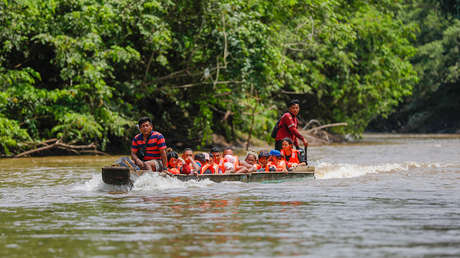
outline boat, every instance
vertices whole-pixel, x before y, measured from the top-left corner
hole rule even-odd
[[[300,178],[314,178],[315,171],[315,167],[311,166],[301,166],[292,171],[286,172],[265,172],[243,173],[222,174],[190,175],[181,174],[177,175],[161,172],[155,172],[147,170],[136,170],[132,168],[120,166],[108,166],[102,168],[102,179],[104,183],[112,185],[127,185],[132,186],[135,180],[140,176],[146,173],[158,173],[162,176],[175,178],[182,181],[194,180],[199,181],[208,179],[214,182],[234,181],[245,182],[249,183],[254,182],[277,181],[282,180]]]

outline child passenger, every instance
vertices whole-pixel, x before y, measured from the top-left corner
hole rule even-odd
[[[181,158],[181,162],[183,163],[183,168],[181,172],[183,174],[189,174],[193,172],[194,171],[198,171],[199,168],[195,161],[193,157],[193,150],[190,148],[185,148]]]
[[[207,154],[208,156],[207,163],[202,167],[200,175],[201,174],[222,174],[222,171],[218,165],[214,162],[213,155],[211,154],[205,153],[205,158]]]
[[[268,163],[269,171],[274,172],[287,172],[287,169],[285,160],[283,159],[281,154],[280,151],[276,150],[271,150],[269,154],[270,154]]]
[[[200,174],[203,167],[204,166],[207,164],[206,158],[204,153],[197,153],[194,158],[196,167],[197,169],[193,172]]]
[[[224,171],[224,160],[223,155],[221,149],[217,147],[213,147],[211,150],[211,153],[210,153],[213,159],[214,163],[218,165],[221,172]]]
[[[174,174],[176,175],[181,173],[182,167],[182,162],[180,162],[178,155],[176,152],[171,150],[172,151],[167,152],[167,161],[168,159],[167,169],[169,173]]]
[[[268,172],[269,170],[268,163],[269,153],[266,151],[260,151],[258,157],[257,172]]]

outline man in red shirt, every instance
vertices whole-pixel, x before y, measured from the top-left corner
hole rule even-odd
[[[282,150],[282,140],[287,137],[291,139],[298,150],[299,145],[296,138],[302,140],[304,146],[308,146],[308,143],[305,138],[301,135],[297,129],[298,125],[298,121],[297,117],[296,117],[300,110],[299,103],[298,99],[295,99],[288,103],[288,112],[284,113],[281,118],[278,127],[279,128],[276,135],[275,142],[275,150]]]
[[[131,156],[135,163],[142,169],[156,171],[162,171],[167,169],[167,163],[166,147],[165,140],[162,134],[156,131],[153,131],[153,127],[152,122],[149,117],[142,117],[138,123],[139,129],[141,133],[135,136],[132,142],[131,151]]]

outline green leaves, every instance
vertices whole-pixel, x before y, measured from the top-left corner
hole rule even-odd
[[[93,116],[89,114],[70,113],[66,113],[62,116],[57,118],[60,123],[52,128],[51,132],[56,134],[57,138],[62,139],[67,142],[75,142],[79,143],[91,141],[95,141],[101,138],[103,129],[101,125],[97,122]]]
[[[0,2],[0,37],[0,88],[4,91],[0,97],[1,114],[7,119],[14,120],[34,139],[57,137],[81,143],[97,142],[102,150],[112,142],[128,144],[134,120],[144,114],[154,118],[155,129],[164,133],[170,144],[181,143],[204,145],[209,144],[213,133],[223,134],[230,140],[235,140],[239,133],[252,132],[262,138],[268,135],[279,111],[284,110],[285,91],[302,97],[303,118],[320,118],[326,122],[346,121],[355,123],[357,127],[350,127],[352,133],[360,133],[371,117],[390,111],[401,97],[410,93],[415,75],[407,59],[415,52],[409,42],[413,33],[410,26],[403,25],[394,15],[399,6],[392,1],[377,2],[365,1],[295,0],[290,1],[196,0],[175,1],[163,0],[142,0],[135,3],[127,0],[57,0],[53,1],[14,1]],[[252,121],[254,116],[254,127],[247,121]]]

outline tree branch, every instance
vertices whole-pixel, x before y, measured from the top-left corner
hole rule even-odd
[[[307,133],[309,133],[317,131],[325,128],[341,126],[345,126],[349,125],[345,122],[340,122],[342,123],[336,123],[328,124],[313,128],[305,131]]]

